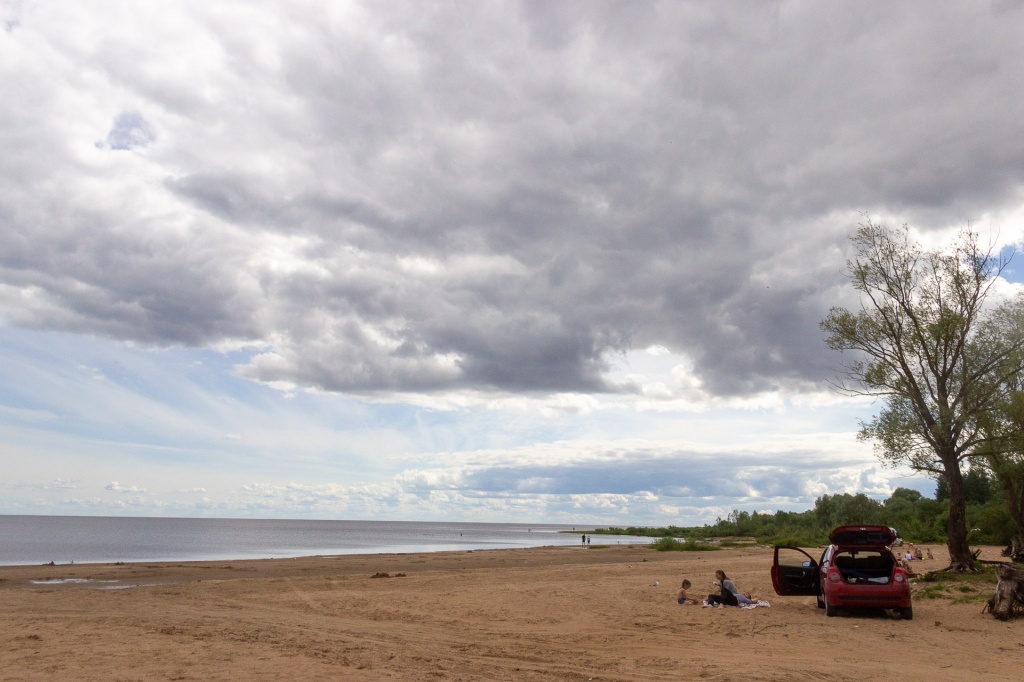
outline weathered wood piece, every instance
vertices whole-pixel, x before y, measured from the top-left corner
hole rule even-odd
[[[1024,572],[1006,565],[1000,565],[996,570],[998,580],[995,594],[988,600],[986,608],[995,617],[1001,620],[1005,620],[1024,615]]]

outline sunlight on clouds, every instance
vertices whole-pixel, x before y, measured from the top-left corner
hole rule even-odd
[[[402,271],[416,275],[436,275],[442,273],[444,269],[443,265],[435,258],[415,257],[398,257],[397,262],[398,268]]]
[[[592,494],[590,495],[569,495],[568,499],[573,509],[589,514],[598,514],[611,512],[617,514],[629,514],[630,502],[634,499],[630,496],[618,494]]]
[[[46,488],[63,489],[73,489],[77,488],[77,481],[73,480],[59,478],[54,480],[45,486]]]
[[[577,393],[561,393],[539,396],[513,395],[503,392],[461,390],[457,391],[442,391],[430,394],[381,391],[374,395],[362,396],[367,403],[391,403],[395,402],[442,412],[482,409],[493,412],[508,412],[521,415],[534,415],[549,418],[565,414],[574,415],[587,415],[600,408],[603,402],[593,395]],[[448,355],[437,358],[442,364],[457,365],[458,357]]]
[[[701,411],[712,397],[703,390],[702,381],[694,374],[692,361],[685,357],[672,353],[663,346],[653,346],[646,349],[626,352],[614,365],[607,377],[614,385],[633,388],[631,392],[636,396],[632,401],[642,409],[658,409],[658,403],[671,403],[663,409],[689,411]]]
[[[129,486],[122,485],[116,481],[113,481],[104,487],[106,490],[120,493],[145,493],[146,490],[133,485]]]
[[[317,279],[327,279],[331,273],[323,263],[309,258],[309,253],[321,246],[318,239],[303,235],[285,235],[270,233],[262,233],[247,260],[247,269],[258,272],[263,271],[277,275],[291,275],[302,273]]]

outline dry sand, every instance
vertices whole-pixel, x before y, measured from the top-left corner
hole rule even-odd
[[[775,596],[770,583],[771,548],[754,548],[695,553],[666,553],[622,545],[605,548],[553,548],[195,563],[88,564],[0,568],[0,679],[5,680],[616,680],[961,680],[968,676],[988,680],[1020,680],[1024,675],[1024,620],[1004,623],[982,614],[983,601],[953,602],[957,592],[943,598],[915,598],[915,619],[905,622],[888,612],[852,612],[828,619],[811,598]],[[691,579],[695,593],[708,593],[717,567],[725,570],[739,587],[769,601],[772,607],[749,610],[677,606],[674,596],[682,577]],[[37,584],[32,580],[92,579],[86,583]],[[943,551],[922,565],[925,569],[942,567]],[[998,551],[987,547],[983,558],[998,559]]]

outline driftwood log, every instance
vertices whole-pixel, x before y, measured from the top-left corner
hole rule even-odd
[[[995,594],[988,600],[986,608],[995,617],[1001,620],[1005,620],[1024,615],[1024,572],[1006,565],[1000,565],[996,570],[998,580]]]

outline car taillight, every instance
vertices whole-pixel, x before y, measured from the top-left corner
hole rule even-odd
[[[897,569],[894,574],[894,581],[898,583],[903,583],[905,579],[905,575],[901,569]]]
[[[829,571],[828,576],[829,580],[834,583],[837,583],[841,581],[841,576],[839,570],[834,568]]]

